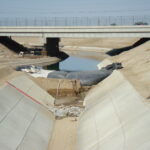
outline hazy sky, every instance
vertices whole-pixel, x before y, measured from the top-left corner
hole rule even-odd
[[[62,17],[62,16],[67,17],[78,16],[76,17],[85,16],[118,16],[139,15],[149,15],[150,13],[150,0],[0,0],[0,17],[52,17]]]

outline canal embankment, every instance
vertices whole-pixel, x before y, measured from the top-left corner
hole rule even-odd
[[[128,149],[136,149],[145,150],[150,148],[150,142],[149,144],[150,136],[149,134],[150,130],[150,107],[149,103],[150,71],[150,49],[149,51],[150,43],[148,40],[147,42],[135,48],[115,56],[110,56],[109,60],[105,60],[98,66],[101,68],[106,66],[114,62],[118,62],[122,63],[123,67],[121,70],[113,71],[111,75],[96,85],[90,90],[85,93],[85,98],[83,97],[84,105],[85,109],[79,113],[83,113],[78,117],[68,117],[67,112],[65,117],[57,117],[54,115],[66,112],[63,105],[59,104],[61,107],[54,107],[56,99],[55,95],[51,96],[47,93],[48,85],[52,83],[45,80],[38,83],[38,77],[36,82],[26,73],[13,71],[13,69],[7,66],[0,70],[1,74],[0,101],[1,112],[0,141],[0,145],[3,150],[12,148],[17,149],[30,149],[45,150],[49,149],[76,150],[111,149],[119,150]],[[66,82],[65,87],[73,88],[70,82]],[[53,81],[58,89],[60,86],[59,86],[61,82]],[[41,85],[47,83],[46,87]]]

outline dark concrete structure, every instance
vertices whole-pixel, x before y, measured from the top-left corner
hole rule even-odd
[[[58,56],[59,54],[59,43],[60,39],[58,38],[46,38],[46,45],[45,46],[47,53],[48,56]]]

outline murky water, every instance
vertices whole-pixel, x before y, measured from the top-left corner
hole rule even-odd
[[[58,63],[51,65],[42,67],[45,69],[52,70],[58,70],[73,71],[84,71],[95,70],[99,69],[97,68],[97,64],[99,64],[99,61],[94,60],[86,58],[77,57],[73,56],[71,56],[65,60]]]

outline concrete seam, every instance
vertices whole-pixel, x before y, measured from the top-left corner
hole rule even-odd
[[[24,96],[22,96],[17,102],[16,104],[15,102],[15,104],[7,113],[0,121],[1,124],[2,122],[3,121],[4,121],[6,117],[7,117],[9,113],[11,113],[14,109],[21,101]]]
[[[122,132],[124,140],[123,145],[123,150],[127,149],[126,148],[126,140],[125,131],[123,127],[121,118],[120,117],[117,109],[112,99],[112,96],[110,92],[111,97],[111,101],[114,107],[115,112],[119,122],[120,122]]]
[[[18,150],[21,144],[25,138],[26,134],[27,136],[28,131],[30,128],[37,115],[38,111],[39,110],[37,110],[31,122],[27,128],[23,137],[21,141],[17,147],[16,150]]]
[[[96,131],[97,141],[97,150],[100,150],[99,138],[98,129],[96,124],[96,120],[95,115],[94,116],[94,122]],[[92,114],[97,114],[96,112]]]
[[[29,95],[25,92],[15,86],[9,82],[7,80],[7,83],[21,93],[25,96],[29,98],[33,101],[39,104],[44,107],[46,107],[44,105],[37,100],[31,96]],[[32,88],[31,86],[28,90]]]
[[[11,111],[8,111],[6,115],[0,120],[0,123],[3,123],[1,122],[5,120],[4,119],[8,116],[9,113],[13,111],[16,106],[20,103],[24,96],[23,94],[22,97],[19,99],[17,103],[15,103],[15,105],[9,110]],[[30,89],[29,87],[28,91]],[[9,84],[8,83],[8,85],[9,85]]]

